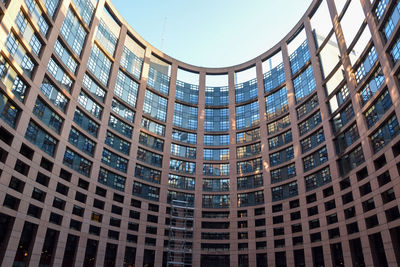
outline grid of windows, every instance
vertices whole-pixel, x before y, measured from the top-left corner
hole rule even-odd
[[[8,91],[12,92],[16,98],[22,102],[24,101],[27,90],[27,85],[20,77],[20,76],[10,64],[6,61],[2,55],[0,55],[0,79],[3,84],[4,84]]]
[[[144,148],[139,147],[137,151],[137,159],[152,166],[158,167],[162,167],[162,164],[163,156],[152,152],[148,150],[142,149]]]
[[[236,129],[240,130],[249,127],[257,125],[259,122],[259,108],[258,101],[257,101],[244,105],[236,107]]]
[[[276,88],[285,81],[285,76],[283,63],[280,63],[279,65],[267,72],[263,74],[264,82],[264,92],[266,93],[271,91]]]
[[[229,158],[229,150],[228,148],[224,148],[222,149],[204,149],[203,152],[203,159],[206,160],[214,161],[217,160],[228,160]]]
[[[307,40],[305,40],[290,56],[289,58],[291,67],[292,74],[294,74],[298,72],[310,59],[310,55],[309,53]]]
[[[318,96],[316,93],[313,97],[308,100],[303,104],[296,109],[298,119],[302,119],[303,118],[312,112],[319,104],[318,100]]]
[[[30,121],[27,128],[25,135],[25,138],[31,142],[43,151],[50,155],[50,156],[54,156],[54,154],[58,141],[35,123],[36,122]]]
[[[384,33],[387,41],[388,40],[392,34],[395,27],[399,21],[400,17],[400,3],[398,0],[389,18],[384,27]]]
[[[96,144],[96,143],[87,137],[75,128],[71,126],[71,128],[68,139],[69,143],[70,143],[83,152],[93,157]]]
[[[270,171],[271,179],[271,183],[275,183],[279,182],[292,178],[296,176],[296,172],[295,163],[292,163],[290,164]]]
[[[148,185],[135,181],[134,181],[133,185],[133,189],[132,194],[139,197],[150,200],[154,201],[158,201],[159,199],[160,189],[157,187],[152,186]]]
[[[143,62],[143,60],[134,54],[128,47],[124,46],[121,58],[121,63],[120,61],[121,66],[135,77],[135,78],[140,79]]]
[[[392,59],[394,63],[398,63],[397,62],[400,58],[400,37],[398,38],[397,39],[390,52]]]
[[[237,189],[240,190],[245,190],[259,187],[263,186],[263,175],[261,174],[257,174],[253,175],[247,176],[237,178]]]
[[[78,63],[76,61],[70,53],[64,46],[60,41],[61,40],[57,39],[54,49],[57,55],[61,60],[67,67],[71,72],[75,74]]]
[[[0,93],[0,118],[1,118],[9,125],[13,128],[14,128],[20,112],[21,111],[6,95],[1,92]]]
[[[40,31],[45,37],[47,34],[47,32],[49,28],[49,26],[44,14],[42,13],[41,9],[35,0],[25,0],[28,10],[35,24],[36,23],[39,27]]]
[[[198,96],[199,92],[198,89],[198,85],[195,85],[187,83],[177,80],[176,85],[175,98],[184,102],[192,104],[198,104]]]
[[[243,83],[237,84],[235,86],[235,100],[237,104],[240,103],[245,102],[249,100],[257,98],[258,93],[257,82],[256,78],[255,78],[251,80]]]
[[[182,176],[173,174],[169,174],[168,177],[168,185],[173,188],[188,190],[194,190],[195,188],[195,179],[191,177]]]
[[[309,118],[304,121],[298,125],[299,129],[299,132],[300,136],[301,136],[307,133],[315,128],[320,124],[322,120],[321,117],[321,113],[318,111]]]
[[[81,91],[78,97],[78,103],[86,110],[91,114],[97,118],[97,119],[101,119],[103,108],[92,99],[85,93],[82,91]]]
[[[399,134],[400,130],[399,124],[396,115],[393,115],[374,132],[370,137],[373,149],[375,153],[379,151],[386,145],[394,138]]]
[[[118,71],[117,79],[115,88],[114,93],[117,96],[124,101],[124,102],[133,107],[136,107],[136,103],[139,85],[135,81],[131,79],[121,71]]]
[[[142,127],[150,132],[161,136],[165,136],[165,126],[150,120],[146,118],[142,118],[141,127]]]
[[[46,0],[44,1],[45,7],[47,9],[47,13],[51,16],[49,17],[53,17],[55,11],[59,3],[59,0]]]
[[[85,73],[83,79],[82,84],[95,98],[103,103],[104,103],[105,99],[106,91],[97,84],[89,75]]]
[[[146,90],[144,103],[143,106],[143,113],[161,121],[165,122],[166,120],[167,105],[168,101],[167,99],[156,94],[148,90]]]
[[[237,194],[237,203],[238,207],[245,207],[257,205],[265,203],[264,202],[264,193],[262,190],[260,191],[251,192],[247,193],[243,193]]]
[[[131,138],[132,136],[133,127],[125,123],[114,116],[112,115],[110,115],[108,125],[111,128],[115,130],[126,137]]]
[[[76,9],[86,24],[87,25],[89,25],[91,21],[95,6],[94,8],[94,6],[91,1],[92,0],[73,0],[73,4],[74,3]]]
[[[76,109],[74,115],[73,121],[88,133],[91,135],[95,137],[97,137],[99,126],[99,124],[98,124],[83,112],[79,109]]]
[[[79,20],[71,9],[68,9],[65,19],[60,30],[60,33],[71,49],[79,56],[80,56],[86,37],[87,34],[84,28],[80,23]]]
[[[384,115],[387,110],[391,108],[392,104],[392,101],[388,91],[386,90],[376,101],[365,113],[365,117],[366,117],[368,128],[370,128]]]
[[[47,68],[47,69],[49,72],[58,83],[59,85],[68,91],[71,91],[73,82],[69,75],[64,71],[56,61],[52,58],[50,58]]]
[[[167,75],[157,70],[150,66],[149,71],[147,85],[160,92],[168,96],[169,90],[170,77]]]
[[[229,175],[229,164],[216,164],[207,163],[203,164],[203,174],[209,176],[225,176]]]
[[[345,103],[350,97],[350,93],[346,84],[340,88],[340,90],[329,100],[329,104],[330,112],[333,113]]]
[[[94,76],[104,85],[107,86],[110,72],[111,68],[111,62],[106,56],[99,48],[95,43],[92,47],[92,50],[89,59],[87,67],[89,71],[91,71]]]
[[[184,158],[191,159],[195,159],[196,157],[196,148],[190,147],[185,146],[172,143],[170,152],[171,154],[172,155]]]
[[[117,38],[107,26],[103,19],[100,19],[100,20],[97,31],[96,36],[97,41],[104,47],[106,51],[110,53],[110,55],[114,56],[115,49],[117,42]]]
[[[225,192],[229,191],[230,185],[230,180],[228,179],[208,179],[204,178],[203,181],[202,187],[204,192]]]
[[[348,153],[340,157],[338,161],[339,168],[340,172],[341,175],[345,175],[353,169],[362,164],[365,160],[363,152],[361,145],[360,145]]]
[[[175,129],[173,129],[172,134],[172,138],[173,140],[189,144],[196,144],[197,142],[197,134],[195,133],[191,133]]]
[[[239,147],[236,148],[236,157],[239,159],[250,157],[257,155],[261,153],[261,143],[257,143],[253,144]]]
[[[225,109],[205,109],[205,119],[204,123],[205,131],[208,132],[213,132],[228,131],[229,127],[229,111],[226,107]]]
[[[123,192],[125,188],[125,184],[126,178],[110,171],[106,169],[102,168],[101,167],[99,173],[98,177],[98,181],[103,184],[112,188]]]
[[[174,111],[173,122],[174,126],[191,130],[197,130],[197,117],[198,111],[196,107],[187,106],[179,103],[175,103],[174,106]]]
[[[123,104],[115,99],[112,100],[111,110],[123,118],[132,123],[134,120],[135,112],[127,107]]]
[[[288,114],[287,116],[283,117],[280,119],[268,124],[267,125],[268,134],[271,135],[281,131],[282,130],[289,126],[290,126],[290,119]]]
[[[297,181],[289,183],[280,186],[274,187],[271,189],[272,197],[272,201],[277,201],[282,200],[293,197],[298,195],[298,188]]]
[[[107,131],[105,140],[105,144],[106,144],[120,152],[126,155],[129,155],[130,151],[131,144],[109,131]]]
[[[49,107],[41,98],[37,98],[35,104],[33,108],[33,112],[31,112],[37,116],[35,117],[37,117],[51,129],[55,131],[55,132],[59,134],[61,129],[62,124],[64,120],[63,118],[62,118]]]
[[[82,156],[77,153],[76,153],[67,147],[65,151],[64,157],[63,160],[63,164],[80,173],[88,177],[90,177],[91,168],[93,163]]]
[[[187,193],[168,190],[167,203],[172,203],[172,200],[178,200],[185,201],[187,202],[189,207],[194,207],[194,201],[195,199],[194,194]]]
[[[367,75],[371,70],[378,59],[378,54],[377,56],[376,48],[373,46],[372,46],[364,59],[361,63],[359,67],[355,70],[355,75],[357,83],[360,83]]]
[[[116,154],[105,148],[103,148],[102,156],[101,161],[105,164],[115,169],[125,173],[127,172],[127,168],[128,160]]]
[[[305,177],[306,192],[307,191],[309,191],[324,185],[330,182],[331,181],[331,177],[330,170],[329,166],[326,167],[316,172]]]
[[[203,195],[202,198],[202,207],[205,208],[229,208],[230,202],[230,196],[228,195]]]
[[[28,53],[26,52],[25,48],[21,45],[19,40],[16,37],[12,31],[8,36],[6,40],[6,47],[16,64],[18,64],[22,69],[27,76],[32,78],[32,76],[35,65]]]
[[[15,21],[18,28],[20,32],[23,36],[24,38],[29,44],[33,52],[34,52],[38,57],[40,52],[42,45],[34,29],[30,24],[22,11],[19,11]]]
[[[266,111],[267,119],[272,119],[283,114],[284,113],[288,111],[288,103],[287,92],[286,87],[282,87],[284,88],[280,89],[272,94],[268,95],[266,98]]]
[[[169,165],[169,169],[176,172],[191,174],[195,174],[196,169],[196,165],[195,162],[191,162],[174,159],[170,159]]]
[[[269,149],[272,150],[278,148],[291,142],[292,142],[292,131],[290,130],[274,137],[268,139]]]
[[[291,146],[287,148],[276,152],[269,155],[270,165],[271,167],[274,166],[281,164],[290,160],[294,158],[294,155],[293,146]]]
[[[228,86],[218,87],[211,87],[207,86],[206,88],[205,95],[205,105],[208,106],[217,106],[228,105]]]
[[[228,134],[226,135],[204,135],[204,145],[209,146],[222,146],[229,145],[229,136]]]
[[[302,152],[302,153],[306,153],[306,152],[323,143],[325,140],[324,132],[322,128],[320,129],[304,139],[300,141]]]
[[[336,140],[335,141],[337,154],[340,154],[359,139],[359,134],[358,129],[356,124],[354,124],[351,126],[338,136]]]
[[[303,157],[303,162],[304,170],[305,172],[315,168],[316,167],[328,161],[328,155],[326,147],[324,147],[322,148],[310,155],[304,158]]]
[[[311,65],[297,77],[293,80],[296,102],[297,103],[301,102],[302,100],[316,90],[316,85],[313,73],[313,69]]]
[[[140,179],[154,183],[158,183],[159,185],[161,178],[161,172],[157,170],[138,164],[136,164],[134,176]]]
[[[382,18],[383,14],[386,9],[387,5],[389,1],[390,0],[380,0],[378,3],[377,7],[376,7],[374,12],[378,20],[380,20]]]
[[[351,103],[345,107],[341,112],[334,116],[334,117],[332,120],[332,126],[333,130],[335,133],[337,132],[351,120],[354,116],[354,111]]]
[[[44,78],[44,79],[40,88],[41,91],[49,100],[52,103],[58,108],[62,111],[65,112],[66,107],[69,101],[68,100],[64,95],[64,94],[57,89],[47,78]]]
[[[261,171],[263,167],[261,158],[258,158],[254,159],[245,161],[237,162],[237,174],[242,174],[254,172]]]
[[[163,151],[164,147],[164,141],[161,139],[155,137],[143,132],[140,132],[139,139],[139,143],[146,146],[147,147],[160,151]]]

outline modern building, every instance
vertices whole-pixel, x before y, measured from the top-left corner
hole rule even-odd
[[[109,0],[1,0],[0,6],[0,266],[220,266],[397,266],[400,262],[400,130],[398,120],[400,116],[400,2],[396,0],[314,0],[302,18],[282,40],[264,53],[239,65],[222,68],[197,67],[171,58],[149,44],[128,25]]]

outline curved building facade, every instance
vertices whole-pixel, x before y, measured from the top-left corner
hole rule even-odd
[[[302,18],[282,40],[266,52],[242,64],[224,68],[208,68],[193,66],[170,57],[150,45],[127,24],[109,0],[1,0],[0,7],[0,259],[2,266],[165,266],[335,266],[394,266],[400,264],[400,215],[398,206],[400,198],[399,72],[400,66],[400,2],[393,0],[314,0]]]

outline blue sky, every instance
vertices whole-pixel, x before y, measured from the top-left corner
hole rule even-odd
[[[252,0],[248,1],[232,0],[204,0],[200,1],[180,0],[113,0],[113,3],[128,23],[145,39],[154,46],[169,55],[177,59],[193,65],[208,67],[224,67],[242,63],[255,57],[270,48],[285,35],[298,21],[313,0]]]

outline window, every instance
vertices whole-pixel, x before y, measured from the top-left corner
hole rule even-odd
[[[315,90],[316,86],[313,73],[313,69],[310,65],[309,67],[293,80],[296,102],[297,103],[301,102],[304,98],[311,94]]]
[[[178,127],[183,128],[190,130],[197,130],[197,116],[198,112],[196,107],[192,107],[184,105],[179,103],[175,103],[174,105],[174,109],[173,124]]]
[[[267,125],[268,134],[271,135],[276,133],[284,129],[290,125],[290,119],[288,114],[287,116],[283,117],[280,119],[268,124]]]
[[[257,125],[259,122],[259,114],[260,114],[259,110],[258,101],[256,101],[249,104],[244,105],[236,107],[236,129],[238,130]]]
[[[135,81],[131,79],[121,71],[119,70],[118,72],[116,84],[114,92],[115,96],[116,95],[126,103],[132,107],[136,107],[136,103],[139,85]]]
[[[93,44],[87,67],[90,72],[104,85],[107,86],[112,63],[96,44]]]
[[[43,80],[40,90],[50,101],[53,104],[63,112],[65,112],[66,107],[69,101],[61,91],[57,88],[45,77]]]
[[[115,99],[112,100],[111,110],[123,118],[132,123],[133,123],[135,115],[135,112],[127,107],[123,104]]]
[[[228,160],[229,158],[229,149],[204,149],[203,152],[203,159],[206,160],[214,161],[217,160]]]
[[[204,123],[205,131],[208,132],[213,132],[228,131],[229,127],[229,112],[227,108],[225,109],[207,109],[206,107],[205,112],[205,119]]]
[[[131,144],[123,139],[117,136],[111,132],[109,131],[107,131],[105,140],[105,144],[106,144],[120,152],[126,155],[129,155],[130,151],[130,148]]]
[[[99,126],[98,124],[83,112],[79,109],[76,109],[74,115],[73,121],[88,133],[93,136],[96,137],[97,137]]]
[[[102,157],[101,161],[107,165],[115,169],[125,173],[127,172],[127,168],[128,160],[122,157],[121,157],[105,148],[103,150]]]
[[[167,99],[156,94],[148,90],[146,90],[144,103],[143,108],[143,113],[161,121],[165,122],[166,120],[167,105],[168,101]]]
[[[319,187],[326,184],[331,181],[330,169],[329,166],[328,166],[312,174],[305,177],[306,192],[307,191],[309,191]]]
[[[228,86],[218,87],[214,87],[206,86],[205,99],[205,105],[208,106],[221,106],[228,105]]]
[[[189,159],[195,159],[196,157],[196,148],[190,147],[185,146],[172,143],[171,146],[171,155]]]
[[[139,164],[136,164],[135,173],[135,177],[136,177],[145,181],[146,181],[159,184],[161,179],[161,172],[157,170],[149,168]]]
[[[272,119],[283,114],[284,113],[288,111],[288,101],[286,87],[282,87],[284,88],[280,89],[272,94],[268,95],[266,98],[266,110],[267,120]]]
[[[84,28],[80,23],[78,18],[75,15],[73,11],[69,8],[67,12],[66,16],[60,30],[60,33],[66,41],[70,48],[79,56],[80,56],[85,39],[87,34]],[[89,9],[80,9],[83,11],[89,11]],[[94,8],[92,4],[92,13]],[[77,0],[73,2],[81,1],[81,0]],[[91,1],[86,1],[89,2]]]
[[[264,92],[266,93],[273,90],[273,89],[277,87],[285,81],[285,76],[283,63],[281,63],[269,71],[263,74],[264,82]]]
[[[96,143],[84,135],[75,128],[71,126],[71,128],[68,140],[69,142],[80,150],[89,155],[93,157]]]
[[[198,104],[198,85],[196,85],[177,80],[176,85],[176,87],[175,98],[184,102],[192,104]]]
[[[76,153],[67,147],[64,156],[63,160],[63,164],[86,176],[90,177],[91,168],[93,163],[80,155]]]
[[[125,182],[126,178],[116,174],[106,169],[102,168],[101,167],[99,173],[98,177],[98,181],[103,184],[115,189],[123,192],[125,188]]]
[[[160,151],[163,151],[164,145],[164,141],[161,139],[154,137],[143,132],[140,132],[139,139],[139,143],[146,146],[147,147]]]
[[[296,73],[309,61],[310,57],[307,40],[305,40],[294,52],[290,54],[289,58],[291,67],[292,74]]]
[[[113,33],[108,27],[105,21],[101,18],[100,19],[100,20],[96,34],[96,38],[98,42],[102,45],[109,54],[113,56],[117,42],[117,38]]]
[[[58,141],[52,136],[45,131],[34,122],[30,121],[27,128],[25,135],[26,140],[27,139],[34,144],[39,148],[51,156],[54,156],[55,150],[58,143]]]
[[[6,95],[0,92],[0,118],[13,128],[15,127],[15,124],[19,115],[20,111],[20,109],[15,105],[11,101]]]
[[[258,93],[257,84],[257,78],[250,80],[243,83],[237,84],[235,84],[235,98],[236,104],[244,102],[252,99],[257,98]]]
[[[38,97],[36,100],[33,110],[33,114],[34,114],[44,123],[57,133],[59,134],[61,129],[62,124],[64,120],[47,105],[42,99]]]
[[[152,166],[158,167],[162,167],[162,164],[163,156],[152,152],[139,147],[137,151],[137,159]]]

